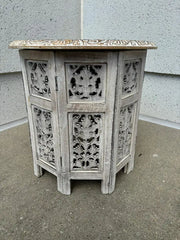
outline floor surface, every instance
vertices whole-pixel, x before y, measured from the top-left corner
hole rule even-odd
[[[33,240],[57,240],[55,239],[63,240],[67,239],[74,240],[103,240],[107,239],[122,240],[179,240],[178,230],[179,218],[178,213],[180,209],[179,205],[180,189],[179,173],[180,165],[180,131],[165,127],[141,121],[139,121],[138,134],[136,147],[135,168],[130,174],[126,175],[122,171],[117,175],[116,188],[113,194],[109,195],[102,195],[100,189],[100,181],[72,181],[72,193],[69,197],[57,192],[56,185],[56,177],[47,172],[39,179],[33,175],[32,155],[31,151],[27,124],[22,125],[0,133],[0,240],[24,240],[28,239]]]

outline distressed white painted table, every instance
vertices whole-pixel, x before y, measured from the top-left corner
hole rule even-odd
[[[145,41],[99,40],[56,40],[28,41],[15,41],[10,44],[10,48],[16,48],[21,49],[20,54],[24,83],[30,130],[35,175],[39,177],[42,175],[42,169],[49,171],[57,177],[58,190],[65,194],[70,194],[71,190],[70,184],[72,179],[97,179],[101,180],[101,189],[104,194],[113,192],[115,184],[116,174],[122,167],[127,174],[133,169],[137,126],[146,54],[147,49],[157,48],[153,43]]]

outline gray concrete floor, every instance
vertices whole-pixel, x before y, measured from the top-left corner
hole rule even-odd
[[[56,190],[56,178],[51,174],[46,172],[41,178],[37,178],[33,175],[32,158],[27,124],[22,125],[0,133],[0,240],[39,239],[47,240],[66,239],[79,240],[94,239],[103,240],[107,239],[124,240],[167,240],[179,240],[178,229],[178,224],[179,220],[178,215],[179,179],[180,135],[180,131],[157,125],[141,121],[139,121],[138,134],[136,147],[135,168],[128,176],[121,171],[117,176],[116,187],[115,192],[110,195],[102,195],[100,191],[100,181],[72,181],[72,195],[68,196],[63,195]]]

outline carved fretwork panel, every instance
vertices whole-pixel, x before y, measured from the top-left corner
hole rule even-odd
[[[119,124],[118,143],[118,149],[117,164],[126,157],[130,154],[131,147],[132,141],[132,137],[134,125],[135,116],[136,108],[136,103],[129,105],[121,108],[120,111]]]
[[[67,89],[67,93],[68,101],[72,102],[87,101],[103,101],[105,97],[104,94],[105,90],[106,74],[106,64],[82,64],[72,63],[70,64],[66,64],[66,73]]]
[[[71,164],[71,170],[76,170],[80,171],[87,170],[100,170],[100,166],[102,165],[102,151],[103,145],[102,147],[103,137],[103,119],[104,115],[101,113],[70,113],[70,142]]]
[[[37,147],[38,159],[42,160],[54,166],[55,165],[54,146],[53,140],[52,123],[52,115],[51,111],[46,110],[42,108],[35,106],[32,107],[33,115],[33,119],[35,130],[36,137],[37,141]]]
[[[123,97],[131,95],[137,92],[138,90],[139,79],[140,77],[141,62],[138,58],[137,60],[128,60],[124,61],[124,72],[122,86],[122,95]]]
[[[29,81],[30,94],[31,94],[44,97],[45,98],[50,98],[51,94],[50,86],[49,85],[48,66],[48,61],[41,61],[27,60],[26,64],[27,68],[28,81]]]

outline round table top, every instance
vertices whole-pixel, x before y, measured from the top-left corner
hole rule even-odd
[[[155,44],[151,42],[147,41],[131,40],[103,40],[97,39],[93,40],[87,39],[83,39],[71,40],[65,39],[63,40],[18,40],[14,41],[9,44],[9,48],[22,49],[108,49],[155,49],[157,48]]]

